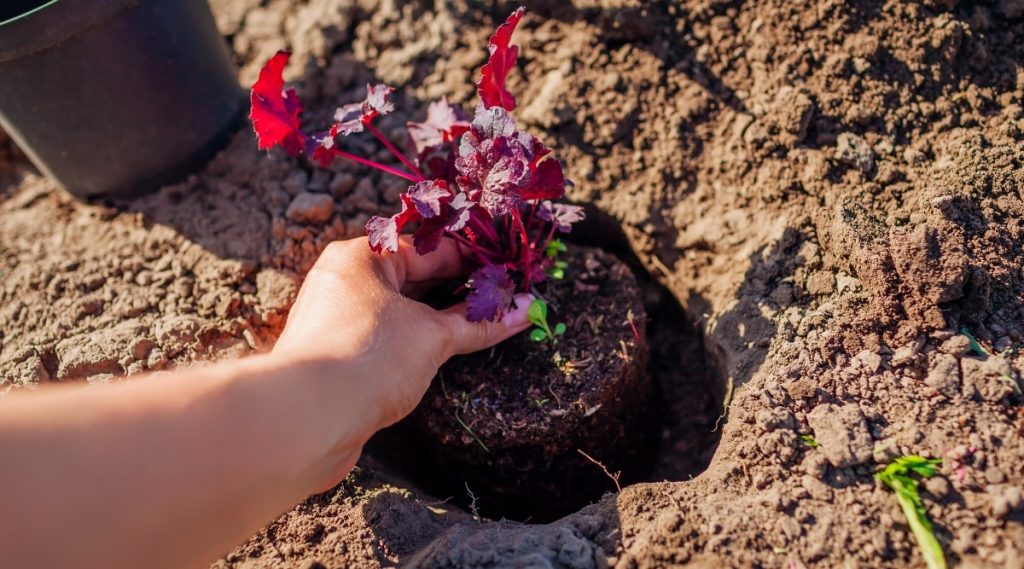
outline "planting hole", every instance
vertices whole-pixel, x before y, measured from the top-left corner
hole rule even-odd
[[[724,384],[698,333],[671,292],[645,272],[616,223],[592,211],[588,221],[573,234],[578,245],[596,246],[613,253],[634,271],[647,317],[647,338],[651,357],[644,367],[651,378],[653,396],[632,396],[639,388],[628,373],[615,380],[627,382],[616,387],[627,411],[609,409],[610,399],[595,417],[603,423],[586,423],[590,432],[580,438],[591,448],[572,448],[565,461],[528,446],[510,453],[495,452],[488,446],[488,434],[473,432],[474,423],[447,402],[451,400],[469,401],[480,394],[471,387],[456,393],[451,375],[442,394],[436,384],[425,400],[434,402],[435,407],[377,435],[366,448],[370,459],[412,484],[456,506],[488,518],[547,523],[599,500],[604,493],[641,481],[686,480],[702,472],[709,463],[720,437]],[[517,367],[505,367],[503,371],[471,377],[480,381],[513,381]],[[442,437],[470,442],[457,450],[428,442]],[[510,351],[511,366],[527,365],[527,359]],[[509,417],[510,432],[532,427]],[[452,414],[453,420],[441,423],[445,430],[437,432],[438,415]],[[619,315],[606,314],[605,329],[618,324]],[[554,436],[536,444],[561,444],[561,437]],[[515,417],[514,405],[494,410]],[[533,401],[538,406],[553,404],[546,395]],[[433,429],[426,445],[423,438],[424,425]],[[539,476],[530,476],[532,464],[544,469]]]

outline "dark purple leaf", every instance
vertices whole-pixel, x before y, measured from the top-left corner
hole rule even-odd
[[[514,284],[505,267],[498,265],[486,265],[472,273],[468,285],[471,290],[467,297],[467,320],[474,322],[479,322],[485,320],[497,320],[510,305],[514,291]]]
[[[522,200],[522,192],[530,186],[532,152],[527,139],[516,135],[514,122],[505,110],[499,107],[488,109],[478,107],[475,119],[469,132],[465,133],[461,140],[455,166],[458,173],[457,181],[461,189],[493,216],[503,215],[517,208]]]
[[[452,200],[453,196],[446,182],[442,180],[426,180],[415,184],[409,188],[405,194],[423,218],[432,218],[440,215],[447,204]]]
[[[446,232],[457,232],[464,228],[470,219],[471,211],[474,204],[467,199],[465,193],[460,193],[448,202],[441,202],[442,211],[437,215],[425,218],[413,236],[413,242],[418,254],[425,254],[435,250]]]
[[[399,242],[399,235],[406,224],[418,220],[419,216],[415,208],[411,206],[410,201],[403,195],[401,212],[390,217],[373,216],[365,226],[367,233],[369,244],[372,250],[379,253],[383,251],[397,252]]]
[[[581,221],[585,218],[585,213],[583,208],[578,206],[559,203],[554,203],[550,201],[545,201],[540,204],[536,214],[542,219],[551,222],[560,233],[569,233],[574,223]]]

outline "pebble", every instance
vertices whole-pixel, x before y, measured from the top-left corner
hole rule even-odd
[[[959,392],[960,378],[960,367],[957,358],[952,355],[940,353],[935,355],[932,359],[931,366],[925,381],[928,386],[948,397],[953,397]]]
[[[293,199],[286,212],[286,217],[290,220],[297,223],[322,224],[328,221],[333,214],[334,204],[333,200],[329,195],[306,192],[301,192]]]
[[[967,336],[958,334],[950,338],[942,343],[939,349],[944,353],[959,357],[968,353],[971,348],[970,340]]]
[[[1006,478],[1004,473],[996,467],[989,467],[984,473],[986,481],[992,484],[1000,484],[1004,482]]]

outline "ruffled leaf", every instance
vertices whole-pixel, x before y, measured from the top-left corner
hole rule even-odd
[[[428,153],[440,146],[455,140],[470,128],[469,116],[457,105],[451,105],[446,97],[432,103],[428,107],[427,118],[425,122],[415,122],[411,121],[407,123],[408,132],[416,154],[422,158],[424,154]]]
[[[283,71],[290,57],[290,52],[278,51],[261,69],[258,79],[252,88],[250,96],[251,104],[250,116],[257,139],[259,150],[267,150],[279,145],[283,147],[290,155],[294,156],[304,151],[305,135],[300,131],[301,124],[299,117],[302,106],[294,89],[284,89]]]
[[[363,131],[366,125],[378,117],[386,115],[394,110],[394,104],[391,99],[394,88],[381,84],[371,85],[367,83],[367,95],[363,102],[346,104],[338,108],[334,115],[334,123],[328,132],[328,136],[332,139],[339,135],[349,135]]]
[[[408,223],[418,220],[420,217],[410,201],[403,195],[401,212],[390,217],[374,216],[367,223],[365,227],[371,249],[379,254],[383,251],[397,252],[399,244],[399,236],[402,230]]]
[[[505,88],[506,79],[509,72],[515,65],[518,54],[518,46],[510,44],[512,34],[525,12],[525,7],[520,7],[508,17],[505,23],[499,26],[495,33],[490,38],[488,47],[490,54],[488,61],[481,69],[481,79],[477,82],[479,97],[486,108],[500,107],[510,111],[515,109],[516,103],[514,96]]]
[[[574,223],[581,221],[585,218],[585,213],[583,208],[578,206],[560,203],[553,203],[550,201],[545,201],[540,204],[536,214],[542,219],[551,222],[560,233],[569,233]]]
[[[467,199],[465,193],[459,193],[449,202],[444,202],[440,214],[424,219],[413,236],[413,242],[418,254],[426,254],[435,250],[446,232],[454,233],[463,229],[469,221],[474,204]]]
[[[503,108],[484,109],[481,105],[478,109],[470,130],[461,139],[455,166],[458,173],[457,181],[461,189],[493,216],[504,215],[518,207],[522,200],[522,193],[530,185],[532,156],[531,149],[532,141],[517,135],[514,122]]]
[[[514,291],[514,284],[505,267],[498,265],[486,265],[472,273],[468,285],[471,290],[467,297],[467,320],[477,322],[485,320],[496,320],[510,306]]]
[[[408,189],[405,195],[415,207],[420,216],[427,218],[438,217],[454,197],[446,182],[442,180],[427,180],[415,184]]]

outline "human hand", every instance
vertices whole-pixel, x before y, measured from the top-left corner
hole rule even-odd
[[[334,397],[361,400],[367,414],[360,420],[364,438],[408,415],[418,404],[441,364],[453,355],[474,352],[496,344],[529,327],[527,311],[532,295],[517,295],[515,309],[498,322],[467,322],[465,303],[440,311],[414,300],[437,283],[464,275],[462,260],[455,242],[445,239],[436,251],[424,256],[418,255],[409,241],[403,240],[396,254],[373,254],[364,238],[330,244],[308,274],[273,352],[274,357],[295,361],[330,361],[339,363],[332,386]]]

